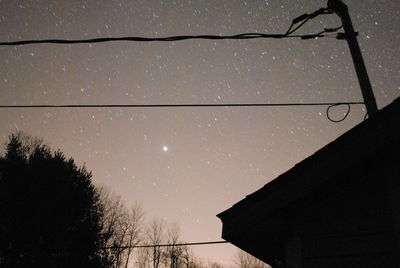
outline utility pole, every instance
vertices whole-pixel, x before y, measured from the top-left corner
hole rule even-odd
[[[351,19],[349,14],[347,5],[340,0],[328,0],[327,7],[331,10],[337,14],[340,18],[342,22],[344,33],[338,34],[337,39],[345,39],[348,43],[351,54],[358,79],[367,111],[369,117],[373,116],[378,110],[376,102],[366,68],[356,36],[358,35],[354,30]]]

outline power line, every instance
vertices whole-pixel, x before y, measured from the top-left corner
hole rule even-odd
[[[207,242],[197,242],[187,243],[167,244],[163,244],[147,245],[143,245],[123,246],[114,246],[102,247],[96,248],[100,250],[109,249],[121,249],[140,248],[149,248],[164,247],[189,246],[206,245],[217,244],[221,244],[230,243],[227,241],[211,241]]]
[[[15,46],[33,44],[41,44],[45,43],[62,44],[93,43],[98,43],[116,41],[154,42],[155,41],[179,41],[191,39],[208,39],[213,40],[238,39],[277,38],[275,39],[300,37],[302,39],[308,39],[324,37],[324,33],[328,33],[327,37],[331,37],[332,33],[336,32],[343,27],[341,26],[334,28],[327,28],[315,34],[299,35],[292,35],[310,20],[320,15],[331,14],[334,12],[327,8],[321,8],[310,14],[304,14],[293,19],[291,24],[286,33],[281,34],[248,33],[233,35],[185,35],[165,37],[156,37],[152,38],[144,37],[119,37],[101,38],[74,40],[58,39],[31,40],[27,40],[11,42],[0,42],[0,46]],[[55,105],[0,105],[0,108],[143,108],[198,107],[268,107],[291,106],[328,106],[326,113],[327,118],[332,122],[341,122],[347,117],[350,111],[350,105],[359,104],[366,104],[362,102],[341,102],[339,103],[276,103],[270,104],[252,103],[230,104],[141,104],[77,104]],[[348,109],[343,118],[339,120],[334,120],[329,116],[329,112],[332,107],[341,105],[347,105]]]
[[[326,31],[321,31],[320,33],[311,35],[299,35],[277,34],[250,33],[246,33],[234,35],[184,35],[180,36],[160,37],[114,37],[104,38],[82,39],[77,39],[73,40],[67,39],[54,39],[32,40],[15,41],[5,42],[0,42],[0,46],[18,46],[34,44],[88,44],[110,42],[122,41],[139,42],[170,42],[187,40],[192,39],[224,40],[233,40],[256,39],[266,39],[271,38],[275,39],[292,38],[310,39],[320,37],[318,38],[324,37],[323,33]]]
[[[326,116],[328,120],[332,122],[337,123],[344,121],[350,113],[350,109],[351,105],[364,105],[364,102],[338,102],[336,103],[243,103],[221,104],[76,104],[54,105],[47,105],[43,104],[37,105],[0,105],[0,109],[9,109],[50,108],[190,108],[219,107],[286,107],[290,107],[298,106],[296,107],[313,106],[328,106],[326,112]],[[329,113],[331,108],[343,105],[347,105],[347,110],[341,119],[332,119]]]
[[[330,122],[339,123],[345,120],[349,114],[351,109],[351,105],[349,104],[341,103],[343,104],[337,104],[328,106],[327,110],[326,111],[326,116]],[[344,114],[344,116],[340,119],[333,119],[330,115],[329,113],[331,108],[332,108],[339,105],[347,105],[347,110]]]
[[[245,103],[217,104],[67,104],[53,105],[49,104],[25,105],[0,105],[0,108],[20,109],[35,108],[180,108],[213,107],[278,107],[301,106],[327,106],[350,105],[361,105],[365,102],[321,102],[319,103]]]
[[[28,40],[9,42],[0,42],[0,46],[18,46],[32,44],[41,44],[45,43],[52,44],[65,44],[94,43],[113,42],[117,41],[150,42],[160,42],[165,41],[169,42],[174,41],[179,41],[191,39],[204,39],[215,40],[238,39],[247,39],[270,38],[276,38],[278,39],[283,38],[296,37],[301,38],[301,36],[292,36],[281,34],[273,34],[251,33],[246,33],[242,34],[225,36],[223,35],[187,35],[164,37],[133,37],[135,36],[127,37],[114,37],[104,38],[82,39],[73,40],[63,39],[55,39],[33,40]]]
[[[33,44],[86,44],[110,42],[122,41],[141,42],[166,42],[181,41],[191,39],[227,40],[236,39],[234,40],[269,38],[277,39],[288,38],[296,38],[307,39],[324,37],[323,33],[330,33],[335,32],[341,28],[341,27],[326,29],[316,34],[308,35],[292,35],[295,32],[311,19],[319,15],[328,14],[332,13],[328,8],[322,8],[310,14],[304,14],[294,19],[285,34],[247,33],[232,35],[183,35],[164,37],[138,37],[136,36],[120,37],[94,38],[90,39],[77,39],[73,40],[67,39],[54,39],[32,40],[12,41],[0,42],[0,46],[17,46]]]

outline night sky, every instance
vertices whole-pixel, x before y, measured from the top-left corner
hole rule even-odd
[[[332,123],[326,117],[326,107],[140,108],[82,108],[0,109],[0,137],[3,144],[12,132],[21,130],[31,135],[41,137],[54,149],[59,149],[92,171],[95,183],[104,185],[123,197],[127,204],[141,203],[148,219],[155,216],[180,224],[183,239],[189,242],[220,240],[222,226],[216,215],[273,179],[362,121],[366,112],[362,105],[353,105],[347,119],[341,123]],[[206,40],[148,43],[118,42],[97,44],[59,45],[45,44],[14,47],[0,47],[0,105],[47,104],[171,104],[196,103],[282,103],[363,101],[346,42],[332,38],[322,38],[315,40],[285,39],[229,40],[220,41]],[[326,6],[326,1],[304,0],[269,1],[203,0],[170,1],[142,0],[36,1],[2,0],[0,4],[0,41],[15,41],[29,39],[79,39],[103,37],[134,36],[156,37],[205,34],[228,35],[248,32],[285,33],[293,18]],[[400,0],[347,0],[348,4],[378,104],[381,109],[400,95],[400,23]],[[194,247],[197,256],[230,265],[236,249],[228,244]],[[341,24],[336,15],[325,15],[313,19],[298,32],[308,34],[319,32],[324,27],[335,27]],[[337,107],[331,110],[332,117],[341,118],[347,107]]]

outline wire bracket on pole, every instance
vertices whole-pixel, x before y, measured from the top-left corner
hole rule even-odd
[[[367,110],[368,117],[374,116],[372,115],[379,111],[378,110],[375,98],[366,68],[361,51],[356,36],[357,38],[358,33],[354,31],[351,19],[349,14],[347,5],[340,0],[328,0],[327,4],[328,8],[339,16],[342,22],[344,33],[338,33],[336,39],[347,40],[351,54],[359,83]]]

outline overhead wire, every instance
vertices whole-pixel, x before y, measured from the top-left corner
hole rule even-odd
[[[285,35],[289,35],[293,33],[303,26],[306,23],[310,20],[314,18],[319,15],[327,14],[331,14],[334,13],[330,10],[326,8],[321,8],[316,11],[310,14],[305,13],[293,19],[291,24]],[[299,24],[297,23],[301,23],[293,29],[292,28],[294,25]]]
[[[326,116],[330,122],[338,123],[344,121],[346,119],[350,112],[351,107],[350,104],[346,103],[336,103],[338,104],[329,105],[326,111]],[[329,113],[331,108],[336,107],[341,105],[345,105],[347,106],[347,110],[344,114],[344,116],[340,119],[333,119],[330,115]]]
[[[242,33],[244,34],[232,35],[184,35],[180,36],[158,37],[136,37],[132,36],[128,37],[112,37],[104,38],[82,39],[77,39],[73,40],[67,39],[54,39],[32,40],[12,41],[0,42],[0,46],[18,46],[34,44],[88,44],[110,42],[122,41],[145,42],[167,42],[180,41],[192,39],[198,39],[221,40],[234,40],[257,39],[264,39],[271,38],[275,39],[292,38],[301,38],[305,35],[296,35],[274,34],[252,33]]]
[[[315,17],[322,14],[329,14],[333,13],[326,8],[322,8],[310,14],[304,14],[294,19],[288,30],[283,34],[248,33],[232,35],[183,35],[164,37],[140,37],[136,36],[118,37],[95,38],[89,39],[77,39],[73,40],[69,39],[52,39],[32,40],[10,41],[0,42],[0,46],[19,46],[33,44],[76,44],[112,42],[119,41],[149,42],[162,42],[181,41],[191,39],[208,39],[212,40],[243,39],[273,38],[277,39],[288,38],[301,38],[305,35],[292,35],[294,33],[310,20]],[[295,24],[299,24],[294,28],[293,28]],[[322,35],[318,36],[322,38]]]
[[[293,33],[299,29],[306,23],[311,19],[308,17],[305,19],[297,26],[292,30],[291,28],[296,24],[294,19],[291,25],[285,35],[288,36],[289,36]]]
[[[168,108],[191,107],[268,107],[291,106],[326,106],[349,105],[355,105],[366,104],[363,102],[320,102],[318,103],[231,103],[197,104],[59,104],[51,105],[53,104],[21,105],[0,105],[0,108],[21,108],[19,109],[28,108]]]
[[[148,42],[160,42],[164,41],[168,42],[175,41],[179,41],[191,39],[208,39],[213,40],[236,39],[246,39],[269,38],[274,38],[301,37],[299,36],[287,36],[280,34],[273,34],[251,33],[243,33],[245,34],[231,35],[183,35],[179,36],[159,37],[134,37],[136,36],[120,37],[97,38],[89,39],[78,39],[74,40],[64,39],[54,39],[32,40],[15,41],[7,42],[0,42],[0,46],[17,46],[33,44],[72,44],[99,43],[121,41]]]
[[[139,245],[119,246],[112,246],[100,247],[96,248],[99,250],[112,249],[122,249],[141,248],[149,248],[168,247],[172,247],[191,246],[207,245],[218,244],[225,244],[230,242],[226,241],[222,240],[223,241],[215,241],[199,242],[183,243],[167,244],[163,244],[143,245]]]
[[[315,34],[312,34],[302,35],[301,38],[303,40],[315,38],[325,37],[332,36],[332,33],[336,32],[340,29],[344,27],[342,25],[334,28],[324,28],[324,30],[319,32]],[[323,34],[325,33],[328,33],[328,35]],[[336,37],[338,36],[336,35],[335,35]]]
[[[282,107],[297,106],[301,107],[308,106],[328,106],[326,111],[326,115],[327,119],[334,123],[338,123],[344,121],[350,113],[350,105],[364,105],[364,102],[320,102],[318,103],[235,103],[225,104],[221,103],[209,104],[64,104],[54,105],[48,104],[26,105],[0,105],[0,109],[5,109],[9,108],[18,109],[23,109],[52,108],[185,108],[222,107]],[[338,120],[332,118],[329,113],[331,108],[341,105],[347,105],[348,109],[343,118]]]
[[[238,39],[247,39],[270,38],[280,39],[285,38],[300,38],[303,40],[324,37],[331,37],[331,34],[342,28],[342,26],[334,28],[326,28],[318,33],[305,35],[292,35],[310,20],[319,15],[334,13],[326,8],[321,8],[310,14],[304,14],[293,19],[291,24],[287,31],[283,34],[246,33],[234,35],[183,35],[164,37],[112,37],[104,38],[82,39],[71,40],[65,39],[51,39],[14,41],[0,42],[0,46],[17,46],[33,44],[42,44],[46,43],[55,44],[63,44],[98,43],[120,41],[151,42],[159,41],[164,42],[179,41],[191,39],[206,39],[215,40]],[[284,106],[328,106],[326,113],[327,118],[332,122],[341,122],[347,117],[350,111],[350,105],[359,104],[365,104],[362,102],[341,102],[339,103],[266,103],[220,104],[91,104],[77,104],[55,105],[0,105],[0,108],[151,108],[182,107],[229,107]],[[340,105],[348,105],[348,110],[342,120],[335,120],[330,117],[329,112],[331,108]],[[324,35],[324,33],[329,33],[329,35]]]

